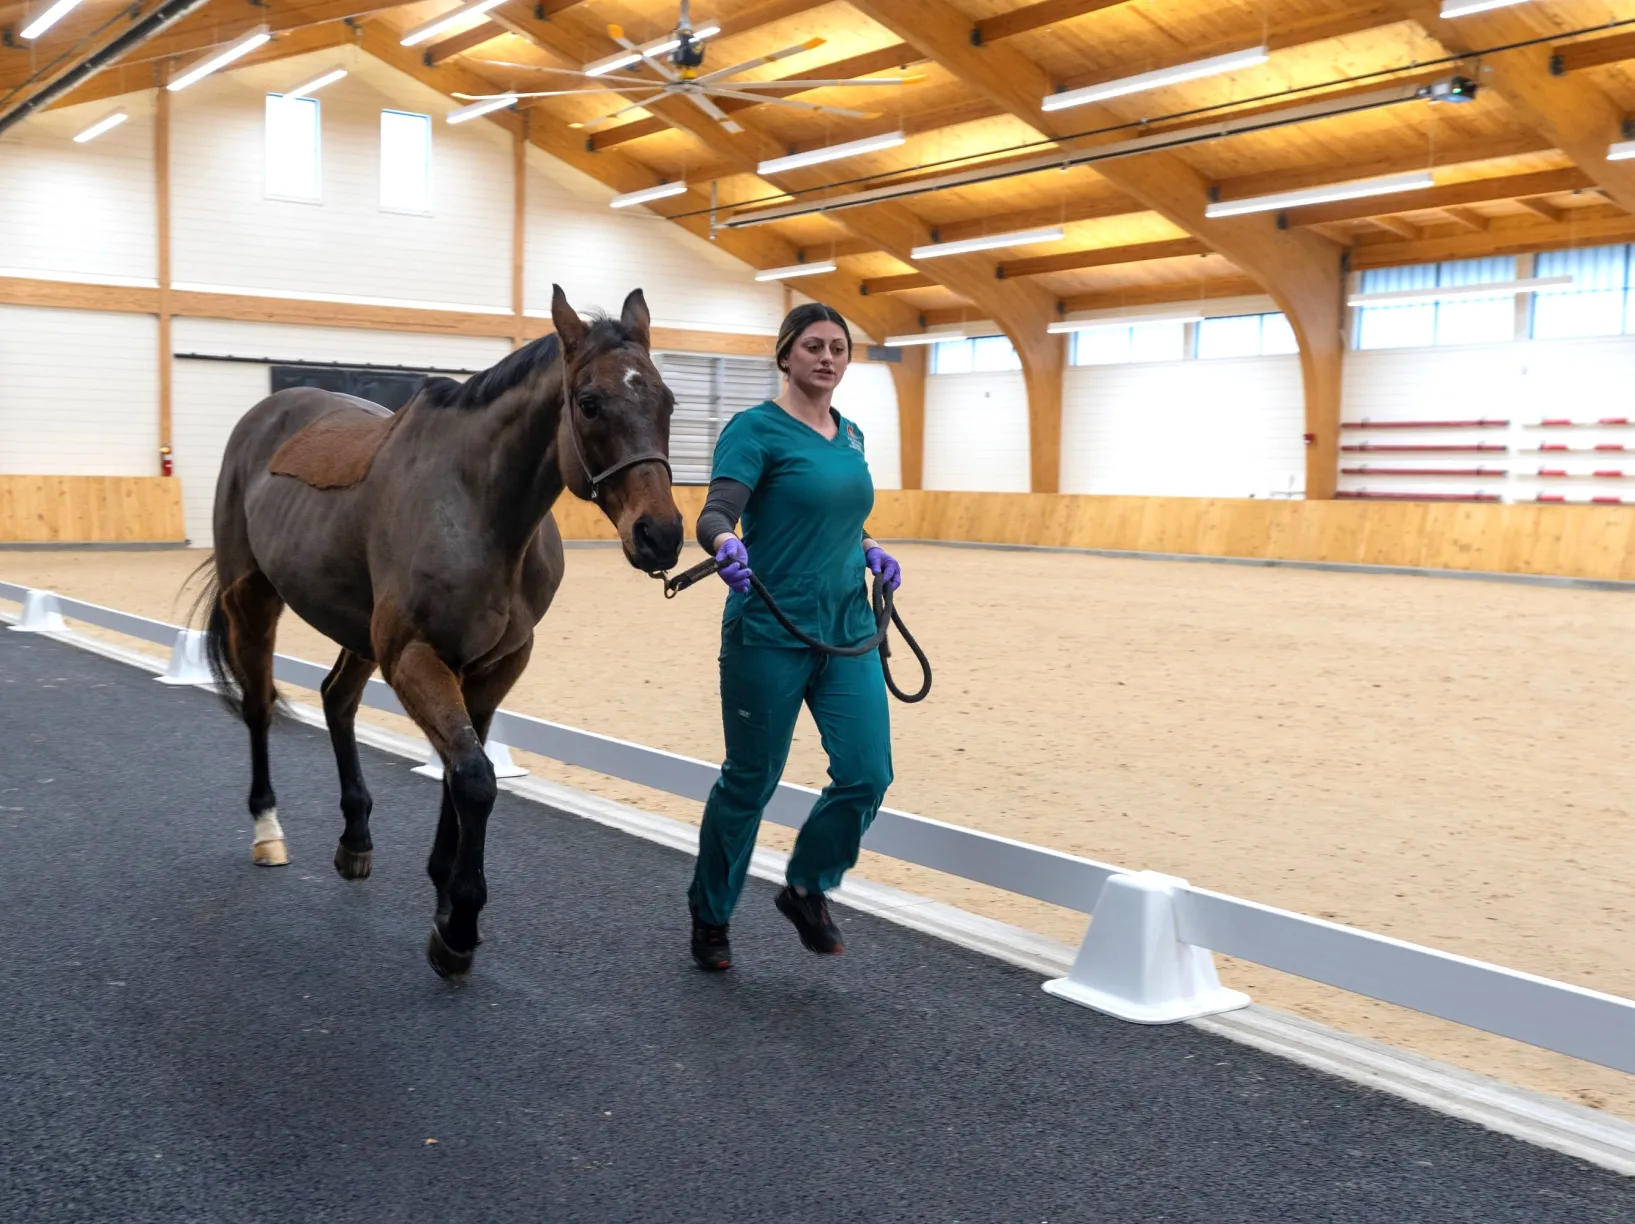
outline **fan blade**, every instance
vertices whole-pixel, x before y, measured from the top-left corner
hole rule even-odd
[[[897,78],[868,78],[789,80],[784,79],[756,82],[731,82],[732,87],[745,89],[766,88],[787,88],[810,89],[829,87],[904,86],[922,83],[926,78],[922,75]]]
[[[551,91],[511,92],[497,94],[477,95],[457,92],[451,95],[458,99],[475,101],[502,98],[543,98],[561,96],[599,94],[607,93],[606,89],[596,88],[581,88]],[[649,85],[645,89],[657,91],[662,90],[663,86]]]
[[[620,117],[632,111],[643,109],[649,102],[658,100],[654,98],[633,102],[599,118],[576,124],[569,124],[573,128],[590,131],[598,130]],[[658,96],[667,96],[670,92],[667,86],[648,86],[659,91]]]
[[[695,83],[705,85],[740,72],[766,65],[802,52],[815,49],[824,44],[825,40],[821,38],[812,38],[803,43],[788,47],[772,53],[747,60],[735,65],[706,74],[695,79]]]
[[[640,56],[642,61],[649,66],[667,81],[674,82],[680,79],[671,67],[644,50],[640,46],[629,39],[620,25],[610,25],[606,28],[609,36],[623,48]]]
[[[732,90],[715,87],[710,91],[712,96],[750,102],[757,104],[788,106],[812,112],[852,118],[871,119],[880,117],[878,112],[866,112],[853,109],[822,105],[798,100],[741,93]]]
[[[470,62],[508,69],[523,70],[568,75],[590,80],[622,84],[653,85],[652,81],[647,78],[608,73],[590,77],[580,69],[572,69],[552,67],[514,62],[483,59],[474,59]]]

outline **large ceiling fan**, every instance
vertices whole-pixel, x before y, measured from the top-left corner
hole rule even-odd
[[[874,118],[874,113],[785,97],[764,90],[805,90],[831,86],[901,86],[918,82],[919,77],[748,81],[731,80],[739,74],[822,46],[824,39],[815,38],[714,71],[701,73],[705,57],[704,41],[720,31],[713,23],[695,29],[691,21],[688,0],[681,0],[678,26],[667,36],[639,46],[628,38],[621,26],[609,25],[608,34],[623,50],[578,70],[485,59],[476,61],[504,68],[583,78],[588,84],[556,90],[475,95],[456,92],[455,97],[473,101],[556,97],[607,92],[644,96],[605,115],[572,126],[594,132],[665,97],[678,96],[688,100],[732,133],[744,130],[715,101],[719,99],[792,107],[810,112],[850,118]],[[660,79],[618,70],[646,68]]]

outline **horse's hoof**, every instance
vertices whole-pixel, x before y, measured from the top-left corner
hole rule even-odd
[[[252,862],[259,866],[280,866],[288,864],[289,859],[285,842],[281,838],[252,844]]]
[[[355,880],[368,879],[372,870],[372,850],[357,852],[349,850],[344,844],[338,844],[333,862],[336,870],[344,879]]]
[[[447,945],[439,931],[434,924],[428,938],[426,952],[428,962],[437,974],[446,980],[461,980],[470,972],[474,959],[474,951],[456,952]]]

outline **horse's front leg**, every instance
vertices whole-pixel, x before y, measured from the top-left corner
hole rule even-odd
[[[463,699],[459,679],[426,641],[413,639],[396,652],[380,651],[383,671],[408,713],[425,733],[444,764],[445,791],[457,822],[457,845],[445,888],[441,890],[426,953],[433,968],[443,977],[460,977],[470,971],[477,941],[477,918],[487,898],[482,866],[486,823],[496,795],[495,775]],[[439,840],[446,840],[440,827]]]
[[[334,858],[334,867],[344,879],[366,879],[372,871],[372,842],[369,825],[373,801],[364,780],[356,742],[355,719],[366,686],[375,669],[374,662],[344,649],[320,689],[341,785],[341,806],[345,824]]]

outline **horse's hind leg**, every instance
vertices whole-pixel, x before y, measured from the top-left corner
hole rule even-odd
[[[234,675],[242,690],[242,716],[250,734],[252,777],[248,805],[254,824],[252,859],[257,865],[276,866],[289,862],[283,833],[277,817],[276,798],[269,778],[268,739],[276,697],[273,676],[276,625],[284,604],[268,580],[257,571],[233,581],[220,594],[228,625],[227,645]]]
[[[373,662],[344,649],[320,689],[341,784],[341,805],[345,826],[336,849],[334,865],[341,876],[348,879],[364,879],[370,875],[372,867],[372,842],[369,824],[373,801],[363,778],[355,734],[355,720],[363,692],[375,668]]]

